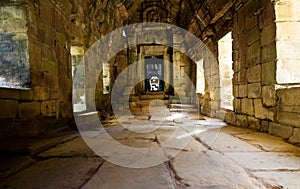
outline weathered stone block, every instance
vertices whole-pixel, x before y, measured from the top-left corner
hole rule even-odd
[[[277,118],[279,123],[286,125],[294,126],[296,127],[300,127],[300,115],[299,113],[291,112],[287,112],[279,111],[277,114]]]
[[[235,98],[234,98],[233,102],[234,112],[239,113],[241,113],[241,99]]]
[[[252,129],[259,130],[261,127],[260,122],[262,121],[254,117],[248,117],[248,123],[250,128]]]
[[[262,120],[261,125],[261,131],[264,132],[268,132],[269,128],[269,122],[264,120]]]
[[[239,97],[247,97],[248,95],[248,85],[246,84],[241,84],[243,85],[239,85]]]
[[[19,107],[19,105],[18,101],[14,100],[0,100],[0,105],[1,109],[0,114],[0,118],[15,118],[17,115]]]
[[[57,102],[54,100],[50,101],[46,101],[42,102],[41,107],[41,111],[42,115],[47,116],[55,116],[57,112]]]
[[[295,143],[299,145],[300,143],[300,128],[294,128],[293,130],[293,134],[289,140],[291,143]]]
[[[26,103],[21,103],[19,106],[19,117],[22,119],[29,119],[34,118],[40,114],[41,108],[41,103],[39,102],[24,102]]]
[[[293,128],[288,126],[281,125],[276,123],[271,122],[269,125],[269,133],[270,133],[276,136],[282,137],[286,139],[292,136],[293,130]]]
[[[245,19],[245,29],[250,30],[257,25],[258,25],[257,18],[257,16],[253,15],[250,16]]]
[[[263,63],[276,60],[276,42],[274,41],[263,47],[262,48],[261,55],[261,59],[262,63]]]
[[[275,84],[276,82],[276,65],[275,61],[272,61],[264,63],[262,65],[262,84],[264,85],[271,84]]]
[[[48,87],[33,87],[33,100],[48,100],[50,96],[50,92]]]
[[[243,127],[248,127],[248,123],[247,116],[243,115],[237,115],[236,118],[236,125]]]
[[[253,84],[248,84],[248,98],[260,98],[261,96],[261,83],[251,83]]]
[[[241,84],[247,83],[247,71],[245,70],[240,70],[242,71],[238,72],[238,83]]]
[[[228,111],[227,111],[224,118],[224,121],[230,124],[235,125],[236,123],[236,118],[237,120],[236,115],[234,112]]]
[[[260,99],[255,99],[254,102],[255,113],[255,117],[261,119],[265,119],[269,120],[274,121],[274,118],[275,114],[273,109],[268,109],[264,107],[263,108],[262,100]]]
[[[300,113],[300,106],[289,106],[279,105],[278,110],[278,112],[287,112]]]
[[[260,42],[256,42],[254,43],[250,46],[247,48],[246,59],[246,63],[247,67],[250,67],[259,63],[260,63],[261,59],[261,51]]]
[[[260,64],[255,66],[254,66],[248,69],[247,70],[247,74],[248,82],[252,83],[256,82],[260,82],[261,80],[261,74],[262,76],[261,70],[261,66]]]
[[[263,86],[262,89],[262,95],[263,105],[268,106],[275,106],[276,104],[276,99],[277,99],[276,95],[276,91],[274,87],[275,86]]]
[[[267,26],[262,29],[260,39],[262,47],[263,46],[264,46],[274,41],[275,41],[276,33],[276,28],[275,24],[271,24]]]
[[[269,4],[266,8],[262,10],[262,12],[259,16],[259,25],[260,29],[264,28],[266,26],[274,23],[275,18],[275,14],[274,5],[271,3],[269,3]]]
[[[286,105],[293,106],[300,105],[300,88],[292,88],[288,89],[281,89],[277,90],[277,94],[278,94],[280,105]]]
[[[258,26],[253,28],[248,32],[246,34],[247,38],[246,38],[248,46],[249,45],[250,45],[259,40],[260,36],[260,32],[258,28]]]
[[[254,110],[253,101],[252,99],[244,98],[241,100],[241,105],[242,113],[252,116],[254,115]]]

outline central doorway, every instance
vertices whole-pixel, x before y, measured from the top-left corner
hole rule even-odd
[[[164,64],[163,55],[159,56],[149,56],[145,57],[145,81],[145,91],[148,92],[155,92],[164,91]]]

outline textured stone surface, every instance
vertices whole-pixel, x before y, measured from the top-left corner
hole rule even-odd
[[[264,187],[253,179],[248,176],[246,172],[242,169],[235,163],[229,159],[218,153],[211,151],[207,151],[209,152],[201,154],[196,154],[188,152],[184,152],[177,156],[172,162],[172,163],[177,174],[182,180],[183,182],[188,184],[192,188],[214,187],[227,188],[233,188],[237,187],[244,188],[249,188]]]
[[[144,169],[135,169],[125,168],[105,162],[94,176],[82,187],[83,189],[98,188],[108,189],[113,188],[131,189],[136,188],[141,188],[150,189],[154,188],[161,189],[173,189],[175,188],[168,170],[163,164],[158,166],[153,167]]]
[[[287,138],[291,137],[293,132],[293,128],[291,127],[278,124],[274,123],[270,123],[269,127],[269,131],[271,134],[285,138]]]
[[[226,152],[225,156],[233,160],[240,165],[245,168],[251,170],[278,170],[282,169],[289,170],[296,170],[300,168],[300,163],[299,165],[300,157],[294,156],[293,154],[285,153],[262,152],[256,152],[258,153],[252,152],[239,153],[235,152]]]
[[[81,187],[84,183],[91,175],[101,163],[103,161],[100,159],[94,159],[76,158],[68,159],[70,158],[55,159],[55,158],[40,162],[18,173],[3,183],[2,182],[2,187],[13,188],[72,188],[76,187],[77,188]],[[56,174],[60,171],[63,171],[63,174]]]

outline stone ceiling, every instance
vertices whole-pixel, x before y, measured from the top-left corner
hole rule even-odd
[[[143,22],[158,22],[169,23],[178,26],[187,30],[199,37],[214,35],[218,31],[232,26],[232,20],[234,13],[246,0],[87,0],[83,1],[79,0],[68,0],[73,6],[71,17],[74,17],[74,22],[78,22],[77,25],[81,24],[83,28],[90,30],[96,31],[95,38],[99,38],[102,36],[118,27],[125,25]]]

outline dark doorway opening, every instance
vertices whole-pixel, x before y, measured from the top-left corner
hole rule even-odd
[[[146,75],[145,84],[145,91],[148,92],[155,92],[164,91],[164,62],[162,54],[161,56],[149,56],[145,57],[145,77]]]

